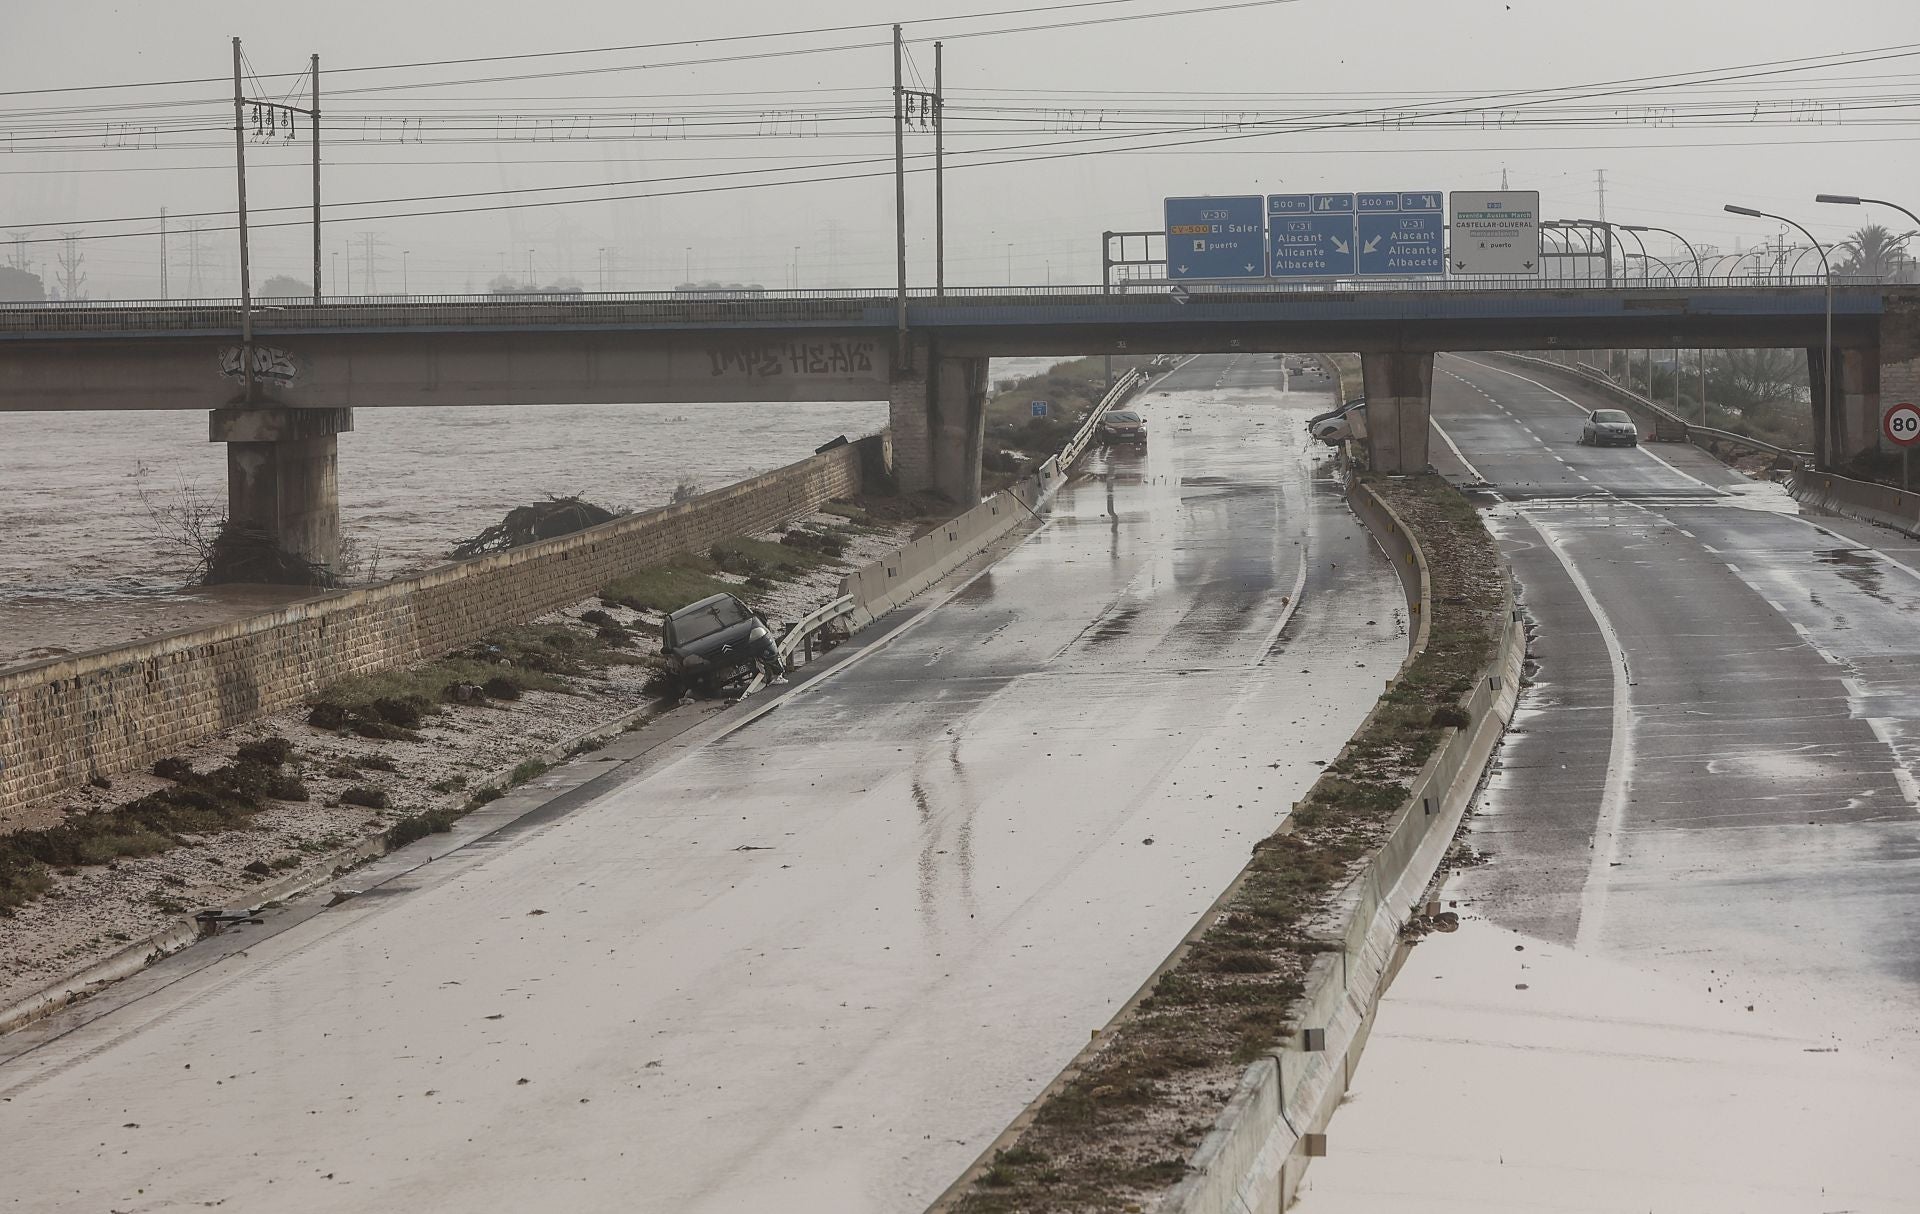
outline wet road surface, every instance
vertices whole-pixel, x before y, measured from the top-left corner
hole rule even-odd
[[[1436,442],[1436,463],[1462,480],[1491,482],[1489,521],[1513,562],[1537,636],[1531,654],[1539,666],[1467,834],[1491,862],[1458,874],[1444,889],[1467,920],[1459,935],[1423,941],[1388,996],[1352,1102],[1333,1128],[1350,1146],[1310,1172],[1309,1213],[1392,1208],[1391,1198],[1434,1210],[1910,1209],[1920,1162],[1911,1134],[1892,1142],[1877,1128],[1920,1117],[1920,804],[1914,776],[1920,756],[1920,566],[1913,540],[1859,523],[1802,515],[1781,487],[1751,482],[1689,446],[1591,450],[1577,445],[1580,410],[1522,366],[1469,355],[1436,364],[1435,415],[1460,455]],[[1479,932],[1502,940],[1496,965]]]
[[[212,1202],[282,1211],[395,1208],[893,1212],[920,1208],[960,1172],[1151,972],[1350,734],[1405,651],[1398,583],[1307,450],[1302,419],[1326,405],[1325,379],[1286,392],[1278,359],[1224,356],[1192,360],[1140,400],[1154,435],[1148,451],[1095,454],[1091,475],[1065,490],[1048,522],[946,601],[739,728],[565,815],[470,846],[0,1065],[0,1140],[8,1143],[7,1209],[158,1210]]]

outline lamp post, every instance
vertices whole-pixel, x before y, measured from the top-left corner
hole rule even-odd
[[[411,251],[403,249],[402,254],[403,289],[403,297],[410,297],[410,282],[408,274],[408,258]]]
[[[1916,224],[1920,224],[1920,216],[1904,207],[1886,200],[1866,198],[1858,196],[1828,194],[1817,194],[1815,201],[1819,203],[1845,205],[1863,205],[1867,204],[1885,206],[1901,212]]]
[[[1650,231],[1666,234],[1678,241],[1686,248],[1694,264],[1695,286],[1701,285],[1701,262],[1697,252],[1688,240],[1675,231],[1648,225],[1621,225],[1630,232]],[[1697,350],[1699,377],[1701,424],[1707,425],[1706,376],[1704,350]],[[1676,360],[1675,375],[1675,404],[1677,413],[1679,405],[1679,368]]]
[[[1803,226],[1788,218],[1733,204],[1724,204],[1724,210],[1729,213],[1750,217],[1774,220],[1792,226],[1808,239],[1820,254],[1826,286],[1825,297],[1825,342],[1823,362],[1824,398],[1824,418],[1820,445],[1825,449],[1817,453],[1830,468],[1833,462],[1833,382],[1836,370],[1833,363],[1832,319],[1833,281],[1831,267],[1825,249]]]

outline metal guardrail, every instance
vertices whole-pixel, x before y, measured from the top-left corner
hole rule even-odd
[[[796,650],[804,652],[806,661],[802,665],[811,662],[813,654],[813,641],[819,632],[836,622],[850,618],[854,614],[855,604],[850,596],[842,596],[810,613],[792,626],[775,645],[783,667],[791,668],[796,664],[791,660]],[[742,694],[751,695],[766,687],[764,672],[756,672]]]
[[[1654,414],[1682,432],[1686,441],[1692,442],[1697,434],[1737,444],[1809,465],[1814,458],[1813,453],[1784,448],[1746,435],[1693,423],[1635,390],[1621,384],[1598,368],[1586,363],[1563,364],[1533,355],[1512,351],[1500,351],[1504,357],[1557,369],[1576,376],[1627,399],[1636,406]]]
[[[845,324],[875,323],[873,312],[896,299],[894,290],[688,291],[328,297],[317,303],[307,298],[255,299],[251,310],[256,329],[266,332],[312,328],[482,326],[541,324],[615,325],[645,321],[684,323]],[[1193,302],[1243,303],[1308,297],[1363,298],[1385,294],[1476,293],[1514,295],[1615,293],[1645,298],[1691,291],[1798,291],[1825,287],[1825,278],[1801,275],[1782,278],[1712,277],[1629,284],[1503,278],[1365,279],[1307,282],[1255,281],[1181,284],[1178,296],[1170,284],[966,287],[910,290],[907,298],[917,308],[969,309],[1018,302],[1104,301],[1124,306],[1190,306]],[[236,298],[189,301],[115,300],[0,304],[0,333],[230,331],[241,327],[241,304]],[[1850,276],[1836,287],[1887,289],[1878,279]]]
[[[1056,466],[1064,472],[1070,472],[1073,465],[1088,446],[1104,413],[1123,400],[1149,377],[1140,368],[1133,368],[1123,375],[1092,409],[1081,427],[1062,449],[1057,458]]]
[[[1689,442],[1697,434],[1747,447],[1782,458],[1786,458],[1804,465],[1811,465],[1815,453],[1781,447],[1746,435],[1687,422]]]

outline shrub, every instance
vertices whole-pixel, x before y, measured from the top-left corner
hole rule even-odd
[[[339,800],[344,804],[355,805],[377,810],[383,810],[389,807],[390,799],[385,791],[376,787],[361,785],[357,785],[347,789],[340,794]]]
[[[1471,718],[1463,708],[1453,704],[1444,704],[1435,708],[1431,714],[1430,723],[1435,728],[1450,727],[1462,729],[1467,728],[1471,723]]]
[[[373,770],[392,773],[398,771],[397,766],[392,759],[382,754],[375,753],[364,757],[358,760],[357,765],[361,770]]]
[[[272,767],[280,767],[292,756],[293,746],[286,738],[273,736],[242,743],[237,751],[237,758],[243,762],[250,762]]]
[[[178,782],[190,777],[194,774],[190,761],[178,756],[167,756],[155,761],[151,769],[153,775]]]
[[[349,713],[345,707],[331,702],[323,701],[312,705],[307,720],[308,724],[321,729],[336,730],[346,728],[349,724]]]
[[[483,690],[489,697],[500,700],[516,701],[522,698],[523,690],[518,680],[506,675],[495,675],[487,680],[482,686]]]
[[[295,802],[306,802],[310,800],[309,792],[301,780],[291,774],[279,774],[268,788],[268,796],[277,800]]]
[[[433,810],[422,813],[406,816],[395,823],[385,834],[389,848],[399,848],[435,833],[448,833],[458,815],[446,810]]]

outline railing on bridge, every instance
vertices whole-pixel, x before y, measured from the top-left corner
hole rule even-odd
[[[867,323],[874,308],[897,298],[891,289],[679,291],[327,297],[317,303],[307,298],[255,299],[251,308],[257,328],[474,327],[552,323],[616,325],[644,321],[689,323],[743,321],[808,325]],[[1670,296],[1677,292],[1821,288],[1825,277],[1738,275],[1613,284],[1533,278],[1391,278],[1290,282],[1259,280],[1201,283],[1130,282],[1101,285],[997,286],[912,289],[907,297],[917,307],[971,308],[1019,302],[1124,301],[1130,305],[1153,301],[1177,305],[1210,300],[1241,302],[1298,297],[1347,298],[1391,293],[1611,292]],[[240,327],[241,302],[229,298],[187,301],[118,300],[0,303],[0,333],[229,331]],[[1871,276],[1835,275],[1836,288],[1886,286]]]

